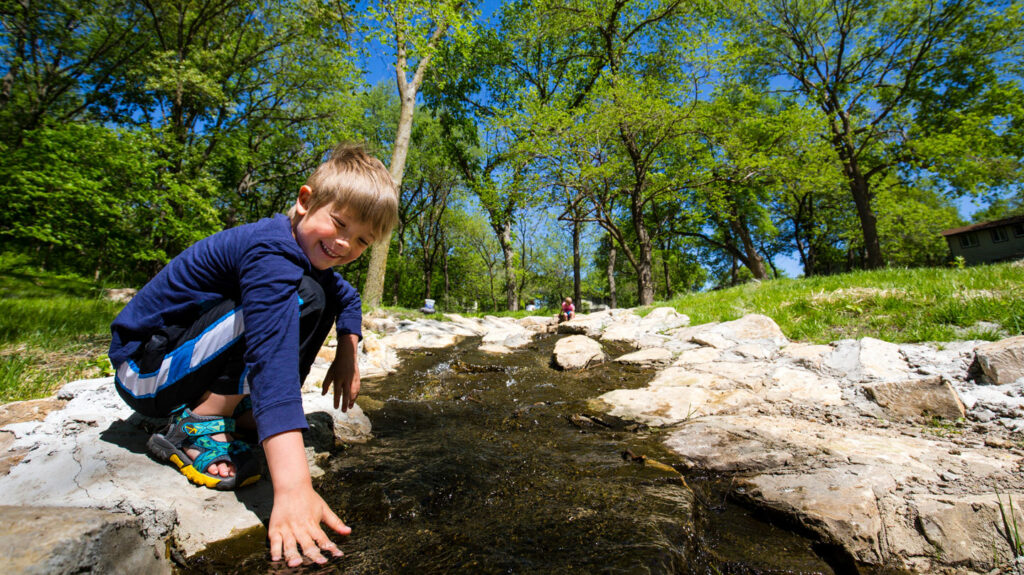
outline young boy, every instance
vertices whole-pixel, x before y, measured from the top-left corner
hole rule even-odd
[[[318,563],[327,562],[322,551],[340,557],[341,552],[320,527],[321,521],[343,536],[351,532],[312,488],[301,432],[307,427],[299,387],[332,325],[337,325],[338,353],[323,383],[324,395],[334,385],[334,405],[346,411],[354,405],[360,386],[355,350],[361,335],[361,300],[356,290],[330,268],[356,260],[371,243],[387,236],[397,219],[397,193],[385,166],[358,148],[341,144],[307,180],[288,216],[281,215],[214,234],[183,251],[137,294],[113,322],[110,355],[119,394],[135,410],[149,417],[173,417],[166,431],[152,435],[147,445],[156,458],[173,463],[190,481],[216,489],[235,489],[259,480],[258,465],[245,442],[231,440],[236,420],[255,429],[265,452],[274,491],[274,503],[268,529],[272,560],[286,559],[290,567],[303,563],[301,554]]]

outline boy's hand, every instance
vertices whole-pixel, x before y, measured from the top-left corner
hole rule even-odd
[[[303,563],[303,556],[316,563],[321,564],[328,562],[323,552],[327,552],[336,557],[342,556],[342,552],[320,527],[322,522],[340,535],[348,535],[352,532],[313,489],[306,460],[301,432],[297,430],[274,435],[263,441],[274,489],[274,502],[268,529],[272,561],[286,560],[289,567],[295,567]]]
[[[358,336],[351,334],[339,335],[336,355],[323,382],[322,389],[322,395],[326,395],[333,384],[334,390],[334,408],[340,408],[344,413],[354,405],[360,389],[360,377],[358,367],[357,354]]]

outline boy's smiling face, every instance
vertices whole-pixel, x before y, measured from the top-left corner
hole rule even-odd
[[[311,211],[307,208],[312,191],[308,186],[303,186],[300,190],[296,208],[296,215],[301,217],[293,229],[296,240],[313,266],[321,270],[348,263],[357,259],[374,240],[370,225],[350,211],[347,206],[340,208],[333,204],[327,204]]]

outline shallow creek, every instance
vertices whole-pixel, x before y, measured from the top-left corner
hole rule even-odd
[[[354,532],[339,542],[346,555],[325,565],[287,569],[269,564],[263,531],[218,544],[189,561],[188,572],[233,573],[834,573],[811,541],[766,521],[724,499],[728,477],[683,476],[654,462],[674,463],[673,456],[661,446],[665,432],[616,420],[588,406],[588,401],[612,389],[643,387],[653,376],[653,371],[608,363],[582,372],[559,372],[548,365],[557,336],[541,336],[528,348],[504,357],[477,352],[475,339],[451,349],[406,354],[399,372],[385,379],[364,382],[360,403],[372,421],[374,439],[363,445],[353,445],[334,454],[315,485]],[[625,350],[608,350],[612,357]]]

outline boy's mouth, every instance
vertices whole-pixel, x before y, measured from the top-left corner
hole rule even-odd
[[[332,259],[338,259],[342,258],[342,255],[335,252],[328,248],[326,244],[321,240],[320,245],[321,249]]]

